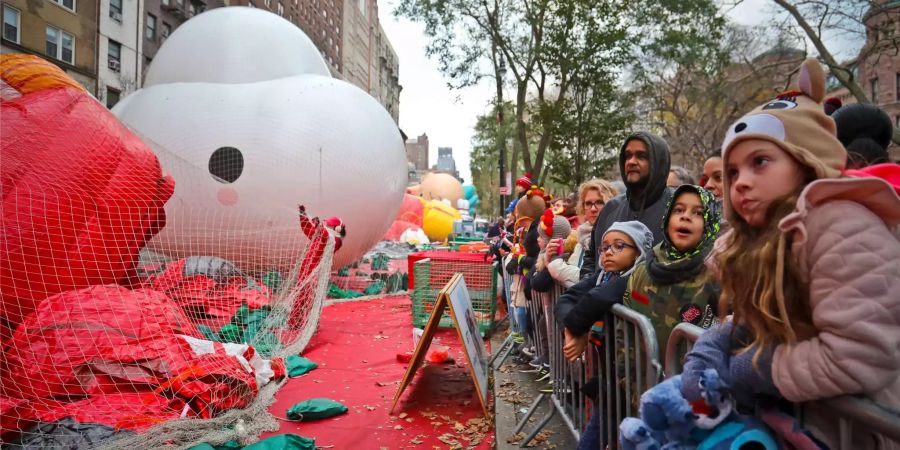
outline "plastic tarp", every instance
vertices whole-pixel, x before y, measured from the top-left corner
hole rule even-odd
[[[165,224],[164,203],[172,196],[174,184],[171,178],[164,176],[156,156],[141,140],[126,128],[100,103],[85,92],[61,81],[44,83],[31,90],[28,83],[51,79],[56,72],[63,81],[68,78],[53,64],[31,55],[2,55],[2,79],[22,94],[16,98],[5,98],[0,105],[0,151],[3,161],[0,165],[0,189],[2,193],[0,241],[0,314],[14,327],[45,298],[60,292],[92,285],[121,282],[132,276],[139,249]]]
[[[103,441],[116,433],[116,429],[103,425],[77,422],[68,417],[55,422],[46,422],[38,423],[19,438],[6,443],[3,448],[11,450],[73,449],[88,448],[97,446]]]
[[[19,429],[30,421],[54,421],[71,414],[78,422],[89,422],[127,429],[137,429],[178,416],[210,417],[226,409],[245,407],[254,397],[260,386],[275,377],[284,375],[283,360],[263,360],[249,345],[220,343],[204,339],[176,303],[160,292],[149,290],[131,290],[118,286],[96,286],[80,290],[65,292],[46,299],[17,329],[0,356],[0,403],[3,407],[3,431]]]

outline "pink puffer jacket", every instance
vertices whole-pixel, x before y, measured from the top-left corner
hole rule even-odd
[[[819,333],[814,338],[788,345],[777,346],[773,360],[773,379],[780,393],[792,402],[803,402],[848,394],[860,395],[888,408],[900,411],[900,241],[897,233],[900,222],[900,197],[885,181],[875,178],[818,179],[802,192],[795,211],[780,222],[780,229],[793,235],[792,254],[801,274],[807,274],[813,322]],[[837,412],[813,414],[808,425],[823,432],[820,437],[833,442],[834,416]],[[876,448],[864,443],[857,448]],[[889,443],[885,448],[897,448]]]

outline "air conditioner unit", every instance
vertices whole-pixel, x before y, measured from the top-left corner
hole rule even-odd
[[[114,20],[120,22],[122,22],[122,16],[121,12],[115,12],[111,11],[110,13],[110,17]]]
[[[108,68],[113,71],[118,72],[120,71],[120,61],[116,60],[109,60],[108,63]]]

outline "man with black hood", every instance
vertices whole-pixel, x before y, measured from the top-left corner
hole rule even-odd
[[[594,225],[590,245],[585,251],[581,275],[583,277],[596,271],[598,258],[597,245],[605,232],[614,222],[639,221],[650,229],[654,238],[654,245],[663,239],[663,218],[666,213],[666,207],[674,191],[666,186],[670,166],[670,153],[668,145],[663,139],[651,133],[642,131],[634,133],[626,138],[619,155],[619,166],[622,179],[626,187],[626,192],[607,202]]]

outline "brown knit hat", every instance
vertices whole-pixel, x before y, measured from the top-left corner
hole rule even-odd
[[[844,169],[847,156],[844,148],[836,136],[836,126],[833,120],[825,114],[822,103],[825,95],[825,74],[820,63],[813,58],[808,58],[801,65],[799,72],[799,90],[792,90],[780,94],[774,99],[758,107],[736,121],[728,130],[722,146],[722,158],[727,163],[728,152],[739,142],[749,139],[759,139],[771,142],[795,158],[799,163],[812,169],[817,178],[838,178]],[[724,184],[724,202],[726,218],[731,222],[735,219],[730,201],[730,183],[726,176]]]

